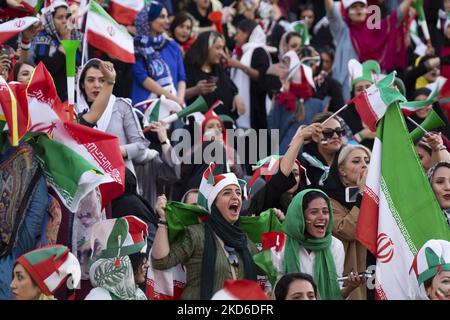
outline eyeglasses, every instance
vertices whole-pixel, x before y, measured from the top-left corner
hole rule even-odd
[[[339,136],[337,137],[341,137],[345,135],[345,129],[341,128],[336,128],[334,129],[324,129],[322,132],[323,135],[325,139],[331,139],[335,133]]]
[[[230,247],[226,245],[224,245],[224,249],[227,251],[228,255],[228,261],[230,265],[237,268],[239,265],[239,261],[236,254],[235,249],[235,248]]]

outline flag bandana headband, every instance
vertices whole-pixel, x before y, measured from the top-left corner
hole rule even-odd
[[[327,178],[328,178],[330,170],[330,166],[327,166],[323,164],[320,160],[313,156],[312,156],[306,152],[303,152],[302,155],[309,164],[324,171],[324,173],[322,175],[319,180],[319,185],[322,186]]]
[[[239,186],[245,200],[247,197],[246,187],[246,183],[243,179],[238,179],[234,173],[229,173],[214,175],[214,170],[215,164],[211,163],[204,173],[201,182],[199,189],[198,198],[198,204],[207,210],[211,214],[211,207],[220,191],[229,185],[235,185]]]
[[[419,287],[426,281],[433,278],[442,271],[450,271],[450,242],[443,240],[434,240],[434,239],[426,242],[422,248],[419,251],[414,259],[412,264],[411,271],[414,271],[418,281]]]
[[[362,81],[367,81],[372,84],[376,82],[378,76],[381,72],[380,66],[377,61],[371,60],[366,61],[362,65],[357,59],[351,59],[348,63],[348,67],[350,79],[351,86],[353,87],[357,82]]]

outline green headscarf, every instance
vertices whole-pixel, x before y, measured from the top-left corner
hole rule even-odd
[[[301,246],[308,250],[315,252],[314,272],[313,277],[318,287],[321,298],[327,300],[337,300],[342,299],[339,285],[337,281],[337,275],[335,263],[330,249],[332,240],[333,220],[332,207],[328,204],[330,217],[326,232],[325,237],[320,239],[305,237],[305,223],[302,205],[304,196],[308,193],[314,191],[323,194],[328,200],[328,196],[323,191],[316,189],[306,189],[295,196],[288,208],[285,220],[282,227],[283,231],[287,235],[283,263],[284,273],[292,273],[301,272],[300,267],[300,263],[299,250]]]

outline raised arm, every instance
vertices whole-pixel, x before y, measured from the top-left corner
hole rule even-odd
[[[113,90],[114,83],[115,83],[116,74],[112,62],[102,61],[100,65],[100,70],[104,77],[104,81],[105,81],[101,90],[88,112],[82,116],[84,120],[90,123],[94,124],[99,120],[106,108]]]
[[[320,123],[314,123],[308,126],[300,126],[293,138],[289,147],[285,154],[283,159],[280,164],[280,168],[282,172],[285,176],[289,176],[292,171],[293,166],[296,159],[299,153],[301,148],[306,141],[311,139],[313,133],[321,133],[322,127]]]

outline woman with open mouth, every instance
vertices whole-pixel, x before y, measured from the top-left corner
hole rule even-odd
[[[324,300],[333,300],[346,299],[352,291],[363,283],[363,279],[353,272],[349,273],[349,279],[341,289],[337,279],[342,276],[344,264],[345,254],[342,242],[336,238],[332,236],[333,226],[333,213],[329,198],[323,191],[316,189],[306,189],[295,196],[288,209],[283,226],[283,231],[286,235],[282,256],[282,269],[277,272],[281,274],[296,273],[300,272],[312,275],[320,296]],[[263,270],[264,266],[259,265]]]
[[[151,253],[152,263],[153,268],[160,270],[165,270],[181,263],[185,265],[187,271],[186,286],[181,297],[183,299],[197,299],[208,300],[218,291],[223,288],[225,279],[239,279],[256,280],[257,270],[251,255],[257,253],[257,248],[247,237],[239,225],[239,218],[242,205],[242,191],[239,179],[232,173],[214,175],[214,164],[210,164],[203,176],[198,195],[198,204],[208,210],[210,216],[204,223],[188,226],[185,230],[184,236],[178,241],[169,245],[167,222],[164,209],[166,201],[165,197],[160,197],[156,210],[160,216],[160,220]]]

